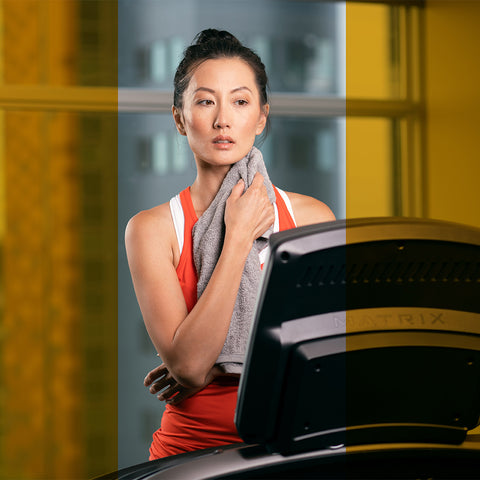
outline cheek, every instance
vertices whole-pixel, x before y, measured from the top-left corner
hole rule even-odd
[[[195,136],[202,133],[202,131],[206,129],[205,128],[204,122],[203,122],[196,116],[190,116],[185,118],[185,124],[186,130],[188,135],[193,136]]]
[[[260,120],[259,116],[250,114],[246,114],[241,117],[241,121],[242,129],[243,129],[245,133],[249,133],[256,134],[258,129],[259,129],[260,124]]]

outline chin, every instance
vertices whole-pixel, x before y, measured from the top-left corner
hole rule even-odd
[[[232,152],[217,152],[211,157],[212,163],[220,165],[232,165],[236,163],[242,159],[246,155],[247,155],[250,149],[244,153]]]
[[[236,148],[237,146],[236,144],[234,149],[224,151],[215,149],[199,153],[194,153],[195,158],[200,159],[200,163],[209,165],[214,166],[231,166],[238,162],[250,152],[252,146],[240,148]]]

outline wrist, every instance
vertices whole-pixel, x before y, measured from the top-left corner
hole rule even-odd
[[[236,234],[227,230],[225,234],[224,245],[224,249],[227,251],[232,251],[234,255],[241,259],[245,260],[247,257],[253,245],[253,240],[249,238],[244,234]]]

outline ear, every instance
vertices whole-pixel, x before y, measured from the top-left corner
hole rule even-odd
[[[175,123],[177,130],[181,135],[186,136],[186,133],[184,123],[183,115],[181,111],[177,107],[173,106],[172,106],[172,113]]]
[[[263,131],[267,122],[267,120],[269,113],[269,108],[270,108],[269,104],[265,104],[262,108],[262,112],[261,112],[258,124],[257,123],[256,135],[260,135]]]

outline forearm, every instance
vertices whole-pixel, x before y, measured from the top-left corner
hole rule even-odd
[[[257,173],[252,183],[244,194],[244,182],[238,182],[226,203],[225,216],[225,236],[220,257],[205,289],[192,310],[188,311],[172,258],[172,246],[175,240],[167,237],[163,243],[158,243],[158,223],[146,218],[147,227],[142,217],[132,226],[128,243],[129,263],[136,293],[148,333],[168,370],[177,382],[189,388],[202,386],[222,350],[229,328],[246,260],[254,241],[274,223],[274,212],[263,183],[263,177]],[[165,214],[165,226],[169,227],[170,215],[169,209]]]
[[[181,383],[188,386],[198,386],[204,383],[207,375],[212,368],[221,351],[227,335],[245,263],[246,258],[251,248],[251,241],[241,239],[227,233],[222,251],[216,266],[208,284],[194,308],[179,325],[173,337],[168,358],[164,359],[174,377]]]

